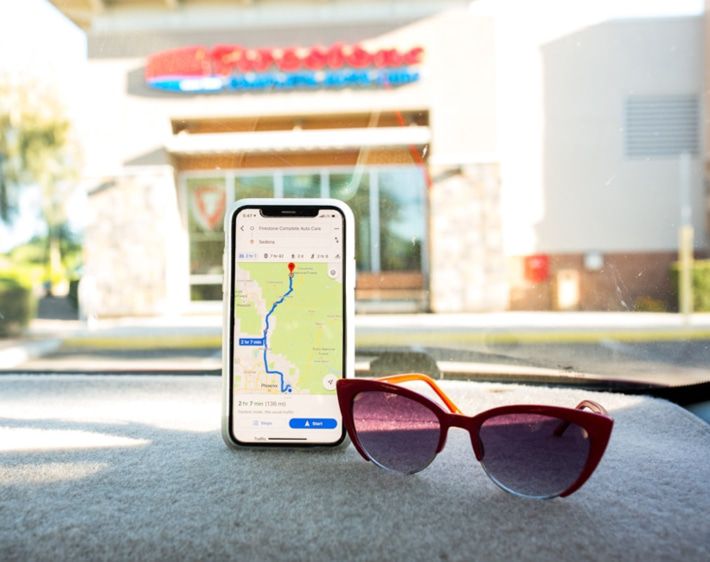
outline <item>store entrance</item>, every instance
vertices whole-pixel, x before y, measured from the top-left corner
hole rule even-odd
[[[344,166],[311,168],[265,169],[235,169],[216,172],[195,170],[181,172],[179,178],[185,221],[188,227],[190,250],[190,293],[192,301],[221,300],[223,232],[222,221],[229,202],[246,197],[332,197],[347,202],[355,214],[356,248],[358,270],[357,297],[359,311],[415,311],[426,309],[427,232],[426,185],[421,168],[410,165],[369,165],[356,168]]]
[[[384,312],[424,311],[428,309],[428,172],[425,159],[429,146],[428,111],[393,112],[377,113],[182,120],[173,122],[173,141],[168,148],[178,172],[179,195],[190,247],[190,296],[192,303],[221,299],[223,231],[222,224],[225,211],[233,200],[250,197],[331,197],[344,201],[352,208],[355,218],[357,269],[357,309],[361,312]]]

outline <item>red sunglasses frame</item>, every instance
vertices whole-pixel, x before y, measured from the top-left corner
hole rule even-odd
[[[590,477],[598,465],[606,449],[610,437],[614,422],[603,407],[595,402],[587,400],[580,402],[576,408],[526,404],[497,407],[472,416],[464,415],[452,401],[429,376],[418,373],[409,373],[373,379],[339,379],[336,386],[338,400],[345,427],[356,449],[365,460],[372,461],[359,441],[353,418],[352,405],[357,394],[364,391],[376,391],[394,393],[415,401],[431,410],[439,420],[440,433],[436,451],[437,456],[444,448],[449,428],[456,427],[468,430],[476,459],[481,463],[485,455],[484,448],[479,436],[480,428],[485,421],[498,415],[520,413],[548,415],[563,420],[554,432],[560,436],[571,422],[579,426],[588,433],[590,444],[589,455],[582,471],[576,481],[558,495],[564,498],[579,489]],[[441,399],[449,410],[445,411],[441,406],[416,391],[394,384],[412,381],[421,381],[426,383]]]

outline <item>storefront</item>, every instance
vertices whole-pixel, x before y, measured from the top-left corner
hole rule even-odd
[[[670,269],[677,252],[680,191],[687,193],[696,257],[707,255],[707,198],[702,181],[700,98],[702,90],[702,21],[701,17],[557,21],[555,32],[541,32],[544,15],[535,13],[536,25],[504,11],[492,16],[479,2],[384,0],[380,2],[274,2],[267,0],[244,4],[184,0],[158,9],[148,0],[115,0],[82,21],[63,0],[54,2],[88,31],[87,103],[81,130],[89,192],[89,219],[85,239],[86,277],[95,289],[94,312],[101,316],[219,311],[223,215],[230,202],[243,197],[336,197],[349,203],[357,219],[357,309],[361,312],[398,311],[469,312],[508,310],[604,310],[673,309],[674,297]],[[664,45],[675,45],[672,60]]]
[[[424,281],[427,269],[427,242],[424,174],[418,167],[409,165],[368,165],[359,167],[335,166],[225,170],[218,175],[195,171],[187,171],[180,174],[180,185],[188,216],[190,244],[190,280],[192,301],[221,299],[221,274],[223,239],[222,220],[226,203],[242,197],[332,197],[348,202],[356,216],[357,232],[357,260],[360,284],[375,288],[389,285],[406,292],[396,294],[404,299],[420,302],[424,300]],[[366,299],[367,291],[361,288],[359,298]]]
[[[418,164],[412,156],[428,147],[430,138],[426,111],[354,115],[318,116],[292,116],[277,119],[261,118],[258,125],[234,119],[229,122],[230,132],[225,131],[225,122],[219,122],[220,132],[214,133],[208,123],[182,122],[175,138],[168,148],[176,163],[178,188],[184,221],[188,226],[190,253],[190,300],[195,302],[221,299],[223,232],[224,211],[233,200],[250,197],[332,197],[348,202],[356,217],[358,297],[362,309],[369,306],[419,310],[428,308],[427,286],[429,249],[427,195],[429,170],[423,157]],[[410,124],[405,127],[390,126],[397,118]],[[185,131],[201,130],[201,136],[189,132],[179,136]],[[361,135],[363,129],[370,138]]]
[[[251,46],[225,42],[201,43],[205,35],[186,29],[172,35],[167,49],[153,50],[150,34],[137,33],[122,53],[110,52],[122,34],[89,34],[90,72],[96,118],[87,132],[90,163],[102,179],[89,195],[92,220],[86,236],[87,273],[97,290],[95,313],[102,316],[216,310],[221,297],[224,212],[232,201],[247,197],[333,197],[349,203],[356,217],[357,307],[360,312],[502,310],[507,304],[505,261],[502,251],[498,164],[495,159],[494,72],[487,54],[493,39],[491,22],[456,10],[406,22],[378,22],[379,31],[343,26],[343,37],[365,35],[362,42],[318,42],[325,29],[313,30],[315,46],[290,47],[288,31],[250,32]],[[458,60],[464,51],[476,74],[461,74],[456,67],[441,61]],[[451,41],[426,41],[442,35],[444,28]],[[121,275],[108,274],[120,262]],[[117,76],[125,77],[119,92]]]

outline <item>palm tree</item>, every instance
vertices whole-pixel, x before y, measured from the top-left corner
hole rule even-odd
[[[0,221],[10,224],[16,219],[19,194],[22,189],[34,184],[41,189],[41,207],[42,217],[46,225],[48,243],[46,261],[49,280],[53,279],[61,269],[61,255],[60,242],[63,226],[66,222],[66,203],[73,188],[72,180],[76,172],[76,151],[71,139],[70,123],[52,92],[30,83],[7,82],[0,83]]]

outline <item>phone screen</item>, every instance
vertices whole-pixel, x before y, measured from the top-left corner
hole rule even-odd
[[[345,372],[345,343],[344,240],[345,232],[344,215],[336,208],[311,208],[309,216],[287,216],[290,208],[298,212],[299,207],[279,206],[276,214],[266,208],[244,208],[239,210],[233,222],[232,318],[233,322],[231,345],[231,430],[237,442],[252,444],[331,444],[339,442],[344,436],[335,388],[336,382]]]

